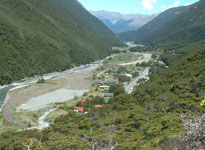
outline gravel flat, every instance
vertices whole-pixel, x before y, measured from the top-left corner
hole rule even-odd
[[[25,111],[29,111],[38,110],[46,107],[50,104],[55,103],[68,101],[74,98],[74,96],[78,96],[83,95],[84,92],[89,90],[90,89],[93,82],[92,80],[88,80],[87,78],[92,76],[92,75],[96,70],[98,67],[98,65],[94,66],[92,66],[88,68],[81,69],[71,74],[70,74],[66,72],[58,73],[54,73],[50,74],[52,78],[55,76],[57,77],[45,83],[41,84],[31,84],[28,86],[21,88],[15,88],[15,89],[8,92],[7,97],[3,111],[3,116],[6,121],[12,124],[14,124],[20,127],[21,128],[25,128],[25,126],[21,123],[16,120],[13,116],[13,114],[20,110]],[[26,82],[35,82],[36,78],[34,79]]]
[[[27,110],[32,111],[36,111],[40,109],[46,108],[50,104],[58,102],[63,102],[74,99],[74,96],[79,96],[83,95],[84,91],[85,92],[89,90],[74,90],[64,89],[60,89],[46,94],[35,97],[30,99],[25,103],[20,105],[17,109],[17,111],[22,111]]]

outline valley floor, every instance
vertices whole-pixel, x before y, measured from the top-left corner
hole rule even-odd
[[[13,89],[8,92],[3,109],[2,113],[2,117],[0,120],[4,120],[16,128],[24,129],[32,127],[38,126],[40,117],[56,106],[66,102],[68,105],[72,105],[78,102],[79,98],[75,99],[75,97],[81,97],[84,93],[89,91],[93,95],[98,95],[102,93],[98,92],[96,93],[95,89],[91,90],[93,84],[98,81],[92,79],[93,75],[97,74],[97,76],[106,76],[106,71],[110,69],[114,66],[128,66],[128,68],[133,68],[136,63],[148,62],[151,58],[151,54],[146,53],[142,54],[144,58],[138,58],[138,53],[119,53],[121,54],[113,55],[115,59],[105,59],[105,63],[102,67],[102,64],[95,64],[80,69],[76,69],[71,73],[67,71],[60,73],[53,73],[45,76],[44,78],[49,79],[44,82],[46,83],[35,83],[37,78],[27,80],[23,82],[26,86],[20,86]],[[128,84],[127,88],[126,88],[129,94],[132,91],[133,87],[129,86],[130,84]],[[57,116],[63,114],[57,110],[55,112],[57,115],[53,118],[51,116],[50,120],[56,118]],[[136,80],[134,77],[131,84],[136,86]],[[27,85],[28,82],[34,84]],[[100,70],[101,67],[105,68],[102,70]],[[1,127],[0,130],[4,130]]]
[[[93,81],[85,79],[88,78],[96,70],[97,66],[91,66],[93,67],[86,68],[82,70],[80,70],[73,74],[69,74],[46,82],[41,84],[34,84],[24,88],[22,88],[15,90],[10,91],[7,97],[6,104],[3,110],[3,115],[4,119],[8,122],[16,125],[22,128],[25,128],[26,126],[15,119],[13,114],[17,111],[18,114],[18,112],[27,111],[38,111],[47,108],[51,105],[58,102],[63,102],[74,99],[74,96],[81,96],[84,92],[89,90],[93,82]],[[29,118],[24,118],[25,121]],[[34,124],[36,123],[31,123]]]

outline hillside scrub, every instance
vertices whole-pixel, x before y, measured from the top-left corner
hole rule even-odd
[[[179,62],[151,77],[150,81],[135,88],[134,92],[130,96],[124,93],[120,86],[114,87],[112,92],[116,92],[116,96],[107,102],[103,98],[97,97],[87,103],[83,104],[79,103],[78,106],[84,106],[88,113],[89,114],[79,115],[74,112],[72,107],[62,107],[62,109],[68,113],[56,119],[54,124],[48,129],[41,132],[43,136],[41,143],[41,149],[56,149],[60,150],[67,149],[109,149],[112,147],[117,150],[121,150],[128,149],[128,150],[139,149],[145,150],[150,149],[160,149],[173,148],[177,146],[182,142],[191,142],[194,137],[188,138],[188,141],[183,140],[186,136],[186,131],[189,127],[185,121],[181,119],[181,114],[185,113],[190,115],[190,119],[201,115],[205,110],[200,104],[204,98],[201,93],[205,91],[205,87],[203,83],[205,83],[205,51],[201,51],[196,54],[185,58]],[[0,149],[11,149],[22,150],[24,147],[22,143],[32,140],[35,141],[39,141],[40,134],[35,131],[24,131],[17,134],[13,132],[1,134]],[[32,145],[32,149],[39,149],[40,147],[37,143]],[[92,106],[100,104],[104,106],[101,108],[95,108]],[[181,139],[181,141],[177,141],[176,139]]]
[[[0,13],[1,17],[0,22],[0,30],[1,28],[0,37],[0,85],[4,84],[8,84],[14,81],[33,76],[58,71],[63,71],[77,65],[89,63],[105,57],[111,53],[112,46],[124,46],[124,44],[102,23],[98,19],[94,17],[81,6],[81,4],[74,0],[28,0],[7,0],[5,1],[0,1]]]

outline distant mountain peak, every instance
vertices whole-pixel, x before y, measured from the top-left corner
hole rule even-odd
[[[123,13],[108,11],[103,10],[99,11],[91,11],[89,12],[98,18],[108,27],[115,33],[119,33],[127,31],[135,30],[137,29],[148,22],[160,14],[146,15],[148,14],[121,14]]]

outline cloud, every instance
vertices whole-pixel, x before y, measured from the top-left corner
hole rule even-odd
[[[190,2],[187,3],[183,6],[188,6],[192,4],[193,3],[188,3]]]
[[[175,2],[170,6],[168,7],[170,8],[174,7],[178,7],[180,5],[180,1],[179,0],[175,0]]]
[[[142,2],[141,3],[144,8],[150,11],[155,7],[153,5],[158,1],[156,0],[142,0]]]
[[[161,5],[161,8],[164,9],[168,6],[165,5]]]

